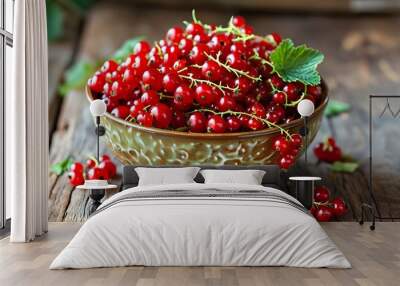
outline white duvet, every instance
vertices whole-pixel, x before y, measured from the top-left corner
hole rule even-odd
[[[220,191],[259,190],[282,196],[295,202],[296,200],[279,190],[260,186],[231,184],[192,184],[135,187],[122,192],[105,201],[100,207],[102,211],[89,218],[69,244],[51,264],[50,269],[106,267],[126,266],[131,265],[160,266],[278,266],[351,268],[350,264],[313,217],[288,204],[252,198],[187,198],[157,198],[115,202],[136,192],[175,190],[192,190],[205,191],[209,189],[215,189]]]

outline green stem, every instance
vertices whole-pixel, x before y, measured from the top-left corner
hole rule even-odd
[[[195,83],[196,85],[199,83],[205,83],[209,85],[213,86],[219,89],[220,90],[225,94],[225,90],[230,90],[237,93],[238,89],[237,87],[233,88],[226,86],[221,85],[207,80],[197,79],[190,76],[182,75],[178,75],[182,78],[183,78],[187,79],[191,81],[191,83]]]
[[[244,72],[244,71],[233,68],[223,63],[219,60],[219,54],[216,59],[213,56],[206,53],[204,53],[207,57],[208,59],[212,60],[222,67],[223,67],[228,71],[234,73],[238,78],[238,75],[241,75],[249,78],[254,81],[259,81],[261,80],[261,76],[256,77],[258,78],[249,75],[248,72]]]
[[[306,84],[303,92],[300,98],[296,101],[290,103],[286,103],[285,106],[296,106],[299,102],[303,100],[307,92],[307,86]]]
[[[265,64],[270,66],[273,70],[272,73],[275,70],[273,64],[270,62],[260,57],[258,53],[255,50],[254,53],[250,58],[251,61],[252,59],[261,61],[262,64]]]
[[[207,109],[198,109],[191,112],[209,112],[217,115],[221,115],[222,116],[227,114],[232,115],[240,116],[240,115],[244,116],[248,116],[261,121],[266,124],[269,128],[274,127],[280,130],[281,133],[285,133],[287,137],[289,137],[291,140],[291,135],[289,132],[278,125],[263,118],[257,116],[253,114],[245,113],[247,112],[233,111],[229,110],[221,112],[217,112],[213,110]]]

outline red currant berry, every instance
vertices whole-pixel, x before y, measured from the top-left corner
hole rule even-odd
[[[238,87],[239,91],[242,93],[246,93],[253,87],[253,83],[249,78],[245,77],[238,77],[235,81],[235,86]]]
[[[119,106],[118,106],[111,111],[111,114],[116,117],[123,119],[127,118],[129,114],[130,111],[128,107],[129,106],[121,105]]]
[[[148,60],[148,66],[152,68],[156,68],[160,66],[163,62],[163,60],[160,55],[156,53],[156,54],[151,55]]]
[[[204,33],[204,29],[203,29],[202,25],[193,22],[188,24],[185,30],[187,34],[192,35],[200,34]]]
[[[279,164],[280,168],[283,169],[287,170],[288,169],[294,164],[295,160],[293,156],[291,155],[286,155],[280,159]]]
[[[79,162],[76,162],[72,164],[70,168],[70,171],[77,173],[83,174],[84,168],[83,164]]]
[[[274,141],[274,146],[273,146],[275,149],[277,151],[282,155],[288,154],[291,148],[291,146],[289,142],[288,142],[284,136],[278,136]]]
[[[247,127],[251,130],[259,130],[263,129],[264,125],[263,122],[255,118],[251,117],[250,117],[247,123]]]
[[[231,39],[228,35],[224,34],[215,34],[211,39],[209,43],[211,48],[212,47],[215,50],[222,52],[223,56],[227,54],[229,51],[230,46],[232,42],[231,43]]]
[[[297,84],[295,83],[288,83],[285,87],[284,85],[283,91],[287,94],[287,98],[288,102],[295,101],[299,99],[301,94],[301,90]]]
[[[322,94],[322,90],[321,86],[317,85],[318,86],[308,86],[307,89],[307,93],[308,95],[312,95],[316,97],[318,99],[320,98]]]
[[[136,119],[138,123],[139,124],[146,127],[152,127],[153,125],[153,118],[150,112],[143,112],[139,113]]]
[[[196,35],[193,38],[193,42],[198,44],[201,43],[207,43],[210,39],[210,38],[207,34],[201,33]]]
[[[286,103],[286,94],[283,92],[278,92],[274,94],[272,100],[273,98],[273,102],[277,104],[282,105]]]
[[[100,159],[100,162],[111,160],[109,156],[106,154],[102,154],[104,155],[100,156],[99,161]]]
[[[169,68],[173,67],[175,62],[178,60],[178,56],[176,54],[166,52],[163,57],[163,62],[164,66]]]
[[[193,41],[189,39],[185,38],[184,38],[179,41],[179,49],[180,49],[182,54],[184,55],[188,55],[192,49],[193,47]]]
[[[144,72],[142,76],[142,81],[146,88],[147,89],[152,89],[157,91],[161,90],[162,86],[162,75],[155,69],[149,69],[145,71]]]
[[[91,180],[103,180],[107,178],[107,175],[102,168],[98,167],[94,167],[94,168],[89,169],[88,174],[88,179]]]
[[[266,114],[266,118],[269,122],[276,123],[280,120],[279,115],[274,111],[270,111]]]
[[[134,61],[131,66],[133,68],[134,74],[138,77],[142,77],[143,74],[147,67],[148,62],[146,56],[141,54],[138,54],[134,59]]]
[[[190,52],[189,57],[191,61],[193,64],[202,65],[205,61],[207,58],[206,53],[209,53],[209,48],[204,44],[196,44],[198,45],[194,46]]]
[[[139,79],[135,76],[135,72],[131,68],[127,68],[124,73],[122,78],[123,82],[127,85],[129,90],[132,91],[136,89],[140,86]]]
[[[271,84],[276,88],[281,90],[281,88],[282,90],[285,84],[281,78],[276,74],[274,74],[270,79]]]
[[[278,105],[276,105],[272,107],[271,110],[272,111],[275,113],[278,119],[277,122],[281,120],[285,117],[286,113],[285,115],[285,110],[282,106]]]
[[[314,193],[314,201],[324,203],[328,201],[329,201],[330,193],[329,189],[327,187],[323,186],[319,186],[315,188]]]
[[[200,112],[193,112],[189,117],[187,123],[188,127],[191,132],[196,132],[198,133],[205,132],[207,127],[207,120],[204,114]]]
[[[246,25],[246,21],[245,21],[244,17],[240,16],[235,16],[233,17],[232,18],[232,24],[237,27],[241,28],[245,26]]]
[[[187,86],[183,85],[181,85],[175,90],[174,95],[174,105],[176,109],[181,111],[185,111],[191,108],[192,104],[193,104],[194,96],[193,90]]]
[[[135,101],[133,105],[130,108],[130,115],[132,118],[136,118],[140,112],[143,112],[145,105],[140,101]]]
[[[128,86],[121,81],[114,81],[111,87],[111,96],[120,99],[124,99],[128,97],[129,93],[129,91]]]
[[[185,126],[186,124],[186,118],[184,112],[176,110],[172,112],[174,113],[173,114],[172,117],[171,126],[175,129],[181,128]]]
[[[182,70],[187,67],[187,61],[184,59],[180,59],[176,61],[175,61],[173,65],[173,69],[177,71],[178,72]]]
[[[145,92],[144,92],[141,97],[140,100],[144,106],[150,105],[154,105],[158,103],[160,99],[159,95],[153,90],[149,90]]]
[[[179,85],[181,82],[179,75],[175,72],[170,72],[166,74],[165,74],[163,78],[163,86],[166,92],[173,93]]]
[[[291,144],[294,144],[292,145],[298,148],[301,147],[302,143],[302,137],[301,135],[296,133],[297,134],[292,134],[291,137]]]
[[[257,102],[256,101],[253,105],[248,108],[248,112],[257,116],[257,117],[264,118],[266,117],[266,111],[264,107],[261,103]]]
[[[231,53],[236,53],[244,55],[248,56],[247,55],[247,49],[243,43],[244,42],[233,42],[229,49]]]
[[[280,36],[281,35],[275,32],[272,32],[271,35],[273,38],[277,46],[278,45],[279,45],[282,40],[282,37]]]
[[[183,37],[183,32],[184,32],[182,28],[178,26],[174,26],[176,27],[171,28],[167,31],[166,38],[169,41],[174,43],[178,43]]]
[[[86,162],[86,165],[87,169],[90,169],[96,166],[96,162],[94,160],[90,159],[89,158]]]
[[[207,123],[207,128],[208,132],[215,133],[224,133],[226,129],[226,124],[224,119],[219,115],[211,115],[208,120]]]
[[[153,120],[155,127],[164,129],[168,128],[172,120],[172,112],[170,108],[165,104],[161,103],[159,103],[150,108],[150,112],[153,117]]]
[[[115,165],[112,161],[108,160],[107,160],[100,163],[99,168],[103,170],[104,171],[102,172],[108,174],[105,176],[109,179],[115,177],[116,173],[117,170]]]
[[[195,91],[195,98],[201,107],[206,107],[210,106],[215,102],[215,98],[213,90],[210,86],[204,83],[202,83],[198,85]]]
[[[88,85],[92,92],[99,93],[100,93],[104,90],[103,89],[105,82],[105,78],[104,74],[100,73],[99,73],[97,74],[96,74],[88,80]]]
[[[241,115],[240,114],[239,119],[241,123],[241,126],[245,128],[248,128],[248,123],[250,118],[249,116]]]
[[[244,60],[242,55],[238,53],[231,53],[226,57],[227,64],[233,68],[240,70],[244,70],[246,67],[246,63]]]
[[[220,66],[215,61],[209,60],[208,59],[202,66],[202,75],[207,79],[215,82],[221,80],[222,70]]]
[[[234,116],[229,116],[226,121],[226,127],[228,131],[232,132],[236,132],[240,130],[241,126],[241,121],[238,117]]]
[[[146,41],[139,41],[134,47],[134,54],[148,54],[150,52],[151,48],[150,44]]]
[[[217,109],[222,112],[230,110],[235,110],[237,106],[237,104],[235,100],[232,97],[228,96],[224,96],[220,98],[220,99],[217,103]]]
[[[119,64],[112,60],[109,60],[105,62],[101,68],[101,72],[105,74],[106,73],[111,73],[117,70]]]
[[[73,186],[76,186],[84,184],[85,180],[83,174],[84,173],[70,172],[69,172],[68,176],[70,184]]]
[[[254,29],[253,27],[249,25],[245,25],[241,30],[242,30],[242,32],[248,35],[250,35],[254,33]]]

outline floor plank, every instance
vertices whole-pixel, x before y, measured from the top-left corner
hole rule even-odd
[[[381,285],[389,286],[398,284],[398,274],[400,270],[400,234],[399,229],[400,223],[394,222],[378,223],[376,231],[370,231],[367,225],[361,226],[353,222],[331,222],[322,225],[331,238],[343,252],[352,264],[353,269],[315,269],[280,267],[129,267],[74,270],[48,270],[50,263],[79,229],[82,224],[76,223],[50,223],[49,233],[29,244],[10,244],[8,237],[0,241],[0,285],[8,286],[25,285],[35,286],[56,285],[127,285],[146,286],[151,285],[164,286],[197,285],[201,286],[212,285],[242,286],[283,285]]]

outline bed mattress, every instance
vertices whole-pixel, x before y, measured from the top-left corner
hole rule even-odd
[[[50,269],[110,267],[137,265],[152,266],[277,266],[351,268],[350,264],[343,254],[316,221],[298,201],[280,190],[268,187],[249,185],[227,184],[194,184],[184,184],[135,187],[124,191],[106,200],[81,228],[73,239],[51,264]]]

